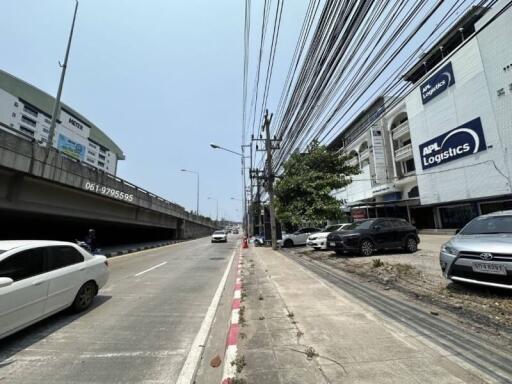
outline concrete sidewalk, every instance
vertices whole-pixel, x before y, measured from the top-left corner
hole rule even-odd
[[[268,248],[252,248],[245,260],[243,276],[244,286],[241,324],[241,339],[237,363],[243,368],[239,378],[245,379],[247,383],[289,384],[350,383],[416,383],[455,384],[488,382],[458,359],[430,343],[421,336],[381,316],[373,309],[357,301],[347,293],[322,280],[283,255]]]

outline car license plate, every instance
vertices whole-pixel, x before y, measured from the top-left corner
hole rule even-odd
[[[505,266],[501,264],[485,263],[474,263],[472,266],[473,271],[476,272],[491,274],[502,275],[507,275],[507,271]]]
[[[336,247],[336,243],[334,242],[330,242],[329,245],[334,247],[335,245]]]

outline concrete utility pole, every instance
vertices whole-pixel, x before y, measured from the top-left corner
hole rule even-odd
[[[55,102],[53,111],[52,118],[49,130],[48,139],[45,162],[48,162],[49,155],[51,148],[53,145],[53,141],[55,134],[56,123],[60,110],[60,101],[65,78],[69,54],[73,35],[75,23],[79,2],[76,0],[75,9],[70,32],[67,46],[65,56],[64,63],[60,65],[62,69],[61,74],[58,91]]]
[[[251,169],[250,172],[251,183],[252,185],[252,180],[256,179],[256,197],[255,202],[258,209],[257,215],[258,217],[258,235],[261,236],[264,234],[264,229],[262,219],[261,208],[262,210],[261,201],[261,192],[260,185],[261,187],[261,182],[265,177],[260,173],[264,173],[258,169]]]
[[[266,172],[267,190],[269,197],[269,208],[270,218],[271,234],[272,248],[277,250],[277,235],[275,214],[274,205],[274,197],[273,184],[275,176],[272,167],[272,151],[279,148],[279,146],[274,147],[273,143],[281,141],[276,138],[272,139],[270,135],[270,125],[272,120],[273,114],[268,115],[268,109],[265,113],[264,120],[262,127],[262,131],[265,133],[265,138],[259,139],[253,139],[256,140],[265,142],[266,161]]]

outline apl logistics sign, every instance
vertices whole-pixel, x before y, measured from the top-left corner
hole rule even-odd
[[[437,96],[443,92],[449,87],[455,84],[455,79],[451,62],[449,62],[431,77],[427,81],[421,85],[421,91],[422,103],[425,104],[429,101]]]
[[[483,151],[487,149],[486,143],[480,118],[476,118],[446,133],[424,143],[419,146],[422,169],[428,169],[451,161]]]

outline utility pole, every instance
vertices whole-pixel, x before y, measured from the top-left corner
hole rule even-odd
[[[265,178],[262,174],[263,172],[258,169],[251,169],[250,172],[251,183],[252,185],[252,180],[256,179],[256,196],[255,201],[258,211],[257,210],[258,222],[258,235],[261,236],[264,234],[264,229],[261,211],[262,207],[261,202],[261,191],[260,187],[261,185],[261,181]]]
[[[272,248],[277,250],[277,242],[276,223],[274,205],[274,195],[273,184],[275,176],[272,167],[272,151],[275,149],[279,149],[279,145],[275,146],[272,144],[280,142],[275,136],[273,140],[270,135],[270,125],[272,120],[273,114],[268,115],[268,110],[265,110],[264,121],[262,126],[262,130],[265,134],[265,138],[255,139],[256,140],[265,141],[266,163],[266,172],[267,190],[269,197],[269,208],[270,218],[271,234]]]
[[[59,114],[60,108],[60,101],[66,72],[69,54],[73,35],[75,23],[79,2],[76,0],[75,9],[67,46],[63,65],[59,63],[62,69],[61,74],[58,90],[54,106],[51,123],[49,129],[47,146],[45,163],[48,163],[49,154],[53,145],[53,141],[55,134],[56,122]]]

